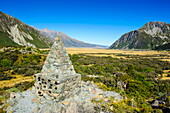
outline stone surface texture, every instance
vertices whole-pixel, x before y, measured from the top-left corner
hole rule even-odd
[[[58,38],[56,38],[54,43],[47,57],[43,67],[41,73],[36,74],[34,77],[36,82],[35,83],[36,93],[41,99],[41,97],[46,99],[56,101],[56,102],[61,101],[66,98],[69,98],[80,92],[81,88],[81,75],[76,73],[74,70],[72,63],[69,58],[69,56],[64,47],[63,43],[60,38],[59,36]]]
[[[71,98],[67,98],[62,101],[58,102],[56,102],[52,100],[48,100],[42,97],[40,101],[35,94],[36,91],[34,87],[30,90],[24,91],[26,92],[18,93],[14,94],[13,98],[10,98],[7,102],[11,105],[7,108],[7,113],[11,113],[11,111],[14,113],[103,113],[101,107],[96,104],[91,102],[93,99],[98,101],[100,100],[104,100],[106,102],[110,100],[107,98],[113,98],[116,100],[114,101],[119,101],[123,99],[121,95],[118,93],[110,91],[104,91],[100,89],[95,85],[89,81],[87,82],[83,82],[82,80],[82,89],[80,93]],[[98,110],[95,109],[98,108]]]

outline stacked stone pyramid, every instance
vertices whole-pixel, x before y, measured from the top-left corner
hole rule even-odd
[[[13,112],[14,113],[96,113],[103,112],[100,108],[96,103],[92,103],[91,100],[98,100],[96,101],[104,100],[109,101],[107,100],[114,97],[116,100],[120,100],[124,99],[119,94],[115,92],[105,91],[102,90],[97,88],[97,86],[93,84],[89,81],[85,82],[81,81],[81,75],[76,73],[67,53],[59,36],[58,38],[56,38],[54,43],[47,57],[41,72],[39,73],[34,76],[36,82],[35,83],[35,87],[32,88],[32,90],[28,90],[24,92],[18,93],[14,95],[11,95],[11,97],[3,107],[9,105],[6,110],[9,113]]]
[[[76,73],[74,70],[74,68],[68,54],[65,49],[62,41],[60,37],[58,36],[55,40],[54,44],[53,44],[49,53],[47,57],[43,67],[41,73],[36,74],[34,77],[36,82],[35,83],[36,93],[39,97],[44,98],[48,100],[52,100],[57,102],[62,101],[67,98],[73,97],[73,96],[78,94],[81,90],[81,75]]]

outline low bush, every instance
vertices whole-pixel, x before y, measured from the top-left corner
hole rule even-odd
[[[13,78],[17,78],[13,76],[10,76],[10,75],[6,73],[0,72],[0,80],[9,80]]]

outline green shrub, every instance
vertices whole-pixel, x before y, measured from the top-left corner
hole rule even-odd
[[[31,47],[26,47],[27,52],[28,51],[31,51]]]
[[[30,76],[34,74],[35,70],[34,70],[30,68],[24,73],[24,76]]]
[[[9,75],[10,74],[0,72],[0,81],[3,80],[9,80],[13,78],[17,78]]]
[[[12,61],[7,59],[3,59],[1,60],[0,61],[0,67],[8,67],[12,66]]]
[[[6,91],[10,93],[13,92],[19,92],[20,90],[16,88],[11,88],[7,90]]]
[[[17,73],[23,75],[25,74],[28,69],[26,68],[20,68],[16,70]]]
[[[24,91],[30,88],[34,85],[35,82],[34,81],[32,82],[26,82],[28,81],[24,82],[14,85],[16,86],[14,87],[21,91]]]

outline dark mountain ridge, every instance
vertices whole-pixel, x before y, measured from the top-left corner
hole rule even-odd
[[[170,43],[170,24],[169,24],[162,22],[151,22],[147,23],[142,27],[140,29],[129,32],[123,35],[108,48],[112,49],[154,49],[159,46],[162,46],[166,44]]]

